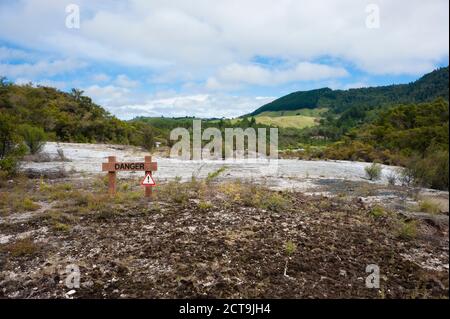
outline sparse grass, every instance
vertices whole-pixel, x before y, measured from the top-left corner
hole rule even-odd
[[[3,250],[9,253],[14,257],[20,257],[33,255],[37,253],[39,249],[39,246],[34,243],[31,239],[27,238],[26,239],[22,239],[10,244],[3,246],[2,250]]]
[[[417,221],[401,221],[400,228],[399,226],[398,236],[403,239],[410,240],[416,238],[418,230],[417,229]]]
[[[46,218],[53,224],[60,223],[65,223],[63,224],[71,223],[75,222],[77,219],[77,217],[73,215],[64,212],[53,210],[46,212],[45,217]]]
[[[179,178],[174,181],[171,181],[159,187],[157,194],[158,199],[166,200],[178,204],[183,205],[187,204],[187,203],[190,198],[195,198],[196,194],[192,190],[190,187],[191,183],[181,183]]]
[[[108,176],[104,175],[101,175],[94,179],[93,186],[96,189],[100,191],[105,191],[107,188],[109,182],[108,181]]]
[[[239,181],[234,181],[230,182],[225,182],[219,185],[219,191],[226,195],[228,199],[243,206],[254,207],[277,212],[280,212],[290,208],[291,203],[286,197],[279,193],[274,192],[253,183],[243,183]]]
[[[439,214],[441,210],[440,209],[439,205],[429,199],[426,199],[419,202],[419,208],[421,212],[423,212],[431,214]]]
[[[31,198],[27,197],[23,198],[19,196],[12,198],[11,207],[11,208],[14,212],[27,211],[34,211],[40,208],[40,205],[34,202]]]
[[[88,193],[80,191],[73,191],[71,195],[71,199],[75,205],[80,206],[86,207],[89,203],[92,200],[90,199],[94,196],[90,193]]]
[[[87,209],[92,212],[102,212],[109,209],[108,205],[111,201],[111,197],[109,195],[105,194],[95,194],[97,195],[88,197],[88,200]]]

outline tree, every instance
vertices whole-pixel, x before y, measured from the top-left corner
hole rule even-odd
[[[17,133],[17,128],[15,124],[17,122],[15,117],[7,114],[3,114],[0,118],[0,177],[11,176],[15,174],[18,168],[21,159],[26,151],[20,137]]]
[[[76,101],[80,101],[81,98],[84,92],[84,91],[74,88],[72,88],[71,93],[71,94],[74,98]]]
[[[17,136],[15,131],[16,131],[14,123],[15,123],[15,118],[12,116],[7,114],[3,114],[0,118],[0,159],[4,158],[10,153],[14,146],[17,141]]]
[[[144,125],[142,129],[142,146],[147,150],[152,150],[155,144],[154,133],[151,127],[147,125]]]

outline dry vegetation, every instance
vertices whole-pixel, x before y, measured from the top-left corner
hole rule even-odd
[[[205,180],[193,180],[183,183],[176,179],[155,189],[153,201],[149,203],[143,197],[143,191],[136,180],[119,180],[117,196],[106,196],[106,178],[75,179],[62,181],[24,178],[2,185],[0,192],[0,297],[30,297],[35,298],[64,297],[69,289],[65,286],[63,269],[69,264],[79,265],[81,272],[81,284],[74,297],[149,298],[192,297],[253,298],[334,298],[341,297],[386,298],[448,298],[448,268],[426,267],[420,264],[421,259],[407,258],[413,252],[428,252],[429,256],[421,256],[425,263],[430,256],[448,262],[448,226],[430,225],[420,220],[412,220],[379,205],[366,205],[352,197],[306,196],[300,193],[271,191],[263,186],[241,181],[216,182],[214,176]],[[379,264],[382,276],[380,289],[365,288],[365,269],[368,264]],[[429,205],[422,204],[422,208],[430,211]]]

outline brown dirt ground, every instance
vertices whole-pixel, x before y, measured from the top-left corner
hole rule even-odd
[[[123,191],[130,196],[118,201],[98,195],[98,202],[87,194],[105,191],[94,182],[71,181],[60,187],[61,182],[49,181],[50,191],[37,180],[14,186],[7,185],[0,188],[0,196],[9,202],[19,187],[32,187],[24,193],[42,206],[27,218],[13,219],[24,212],[13,212],[3,203],[3,220],[0,224],[0,237],[7,238],[0,246],[0,298],[65,298],[70,289],[65,286],[65,267],[69,264],[79,265],[81,272],[81,287],[70,297],[81,298],[448,298],[448,225],[429,224],[424,220],[415,221],[414,236],[402,237],[402,227],[409,221],[394,212],[385,211],[380,215],[373,214],[373,207],[364,204],[356,198],[313,196],[292,192],[275,192],[245,184],[210,185],[200,182],[183,184],[170,183],[162,187],[151,205],[137,196],[132,197],[134,189]],[[403,257],[413,252],[436,258],[447,264],[447,269],[435,269],[423,267],[417,261]],[[365,288],[366,268],[370,263],[380,266],[381,289]],[[285,247],[287,242],[292,242],[296,248],[290,255]],[[77,199],[81,192],[87,196],[88,203]],[[288,258],[287,277],[283,272]]]

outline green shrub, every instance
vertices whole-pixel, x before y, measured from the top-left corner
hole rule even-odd
[[[40,152],[45,144],[46,138],[46,134],[42,128],[33,126],[28,124],[24,124],[19,127],[19,132],[23,139],[31,154],[35,154]]]
[[[379,180],[381,177],[382,168],[379,164],[375,163],[370,164],[372,165],[366,167],[365,170],[366,174],[369,179],[370,180],[374,181],[375,180]]]
[[[392,173],[388,175],[387,178],[389,185],[393,185],[392,186],[396,185],[397,179],[397,175],[393,173]]]
[[[407,163],[405,170],[405,174],[409,176],[412,181],[412,183],[418,186],[434,188],[434,189],[447,190],[449,189],[449,153],[445,150],[430,150],[424,158],[414,157]]]
[[[270,193],[263,195],[261,193],[260,200],[260,207],[272,211],[277,212],[281,212],[285,210],[289,207],[289,201],[284,197],[280,194],[276,193]]]

